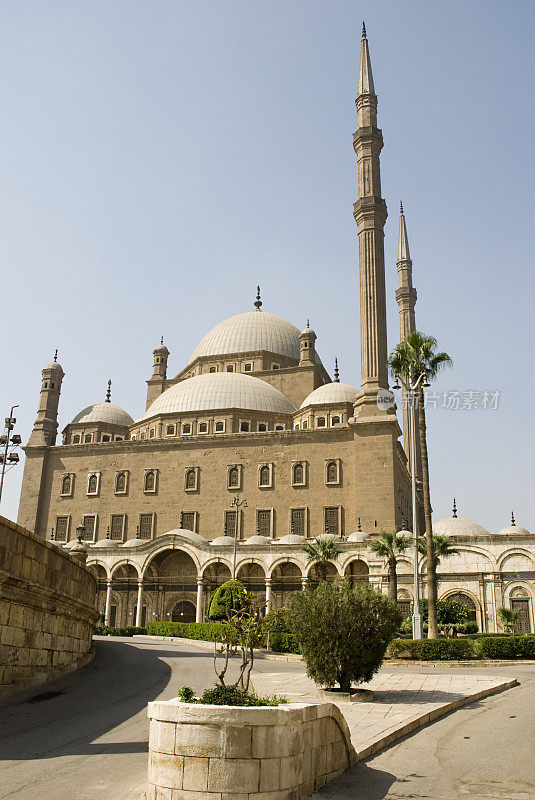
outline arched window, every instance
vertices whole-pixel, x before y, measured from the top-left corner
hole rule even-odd
[[[468,595],[462,592],[458,592],[449,596],[442,598],[448,601],[457,603],[464,606],[468,609],[469,613],[468,618],[469,621],[477,621],[477,613],[476,605],[473,599]]]
[[[126,489],[126,474],[123,472],[121,472],[116,475],[115,493],[124,493]]]
[[[144,491],[151,492],[155,490],[156,476],[154,471],[149,471],[145,474]]]
[[[228,488],[239,488],[239,471],[238,467],[230,467],[228,474]]]
[[[96,494],[98,487],[98,478],[96,474],[89,475],[87,494]]]
[[[259,423],[258,426],[258,431],[261,432],[266,432],[267,430],[267,425],[264,423]]]
[[[110,440],[110,435],[104,434],[103,433],[101,441],[104,442],[109,442]]]
[[[324,417],[319,417],[317,420],[317,427],[325,427],[326,425],[326,421]]]
[[[72,438],[73,444],[77,444],[80,443],[80,435],[76,434],[74,435],[73,436],[73,440]]]
[[[260,468],[259,483],[260,487],[268,487],[270,484],[270,469],[268,465],[265,465]]]
[[[224,432],[224,422],[222,421],[217,421],[215,424],[215,431],[218,432]]]
[[[207,433],[208,429],[207,423],[205,422],[201,422],[199,425],[198,429],[199,433]]]
[[[170,424],[166,426],[166,435],[169,436],[174,436],[175,434],[175,426],[174,424]]]
[[[293,484],[304,484],[304,468],[303,464],[299,463],[293,466],[292,475],[292,480]]]
[[[327,483],[338,483],[338,464],[334,461],[330,461],[327,465]]]
[[[70,475],[64,475],[62,481],[61,490],[61,494],[66,495],[70,495],[72,487],[72,479]]]
[[[92,439],[92,434],[86,434],[84,437],[84,442],[87,443],[91,443]]]
[[[185,488],[188,489],[196,489],[196,469],[190,469],[186,471]]]
[[[334,425],[340,424],[341,421],[339,416],[333,416],[331,419],[331,426],[336,426]]]
[[[190,434],[191,432],[191,424],[189,423],[184,423],[182,426],[182,433],[185,434]]]

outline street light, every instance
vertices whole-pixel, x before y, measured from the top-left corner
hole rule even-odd
[[[407,393],[408,409],[409,415],[410,447],[412,502],[412,519],[414,554],[414,599],[412,621],[412,631],[413,639],[423,639],[423,626],[420,607],[419,552],[418,545],[418,522],[416,480],[416,417],[415,410],[418,390],[422,381],[422,387],[430,386],[426,375],[423,371],[413,384],[410,379],[403,383]],[[399,376],[396,375],[393,389],[400,389]]]
[[[3,451],[0,455],[1,472],[0,477],[0,500],[1,500],[6,469],[6,466],[12,467],[18,464],[20,459],[18,454],[11,449],[20,446],[22,441],[20,435],[16,435],[10,436],[16,422],[16,418],[12,416],[15,408],[20,407],[14,404],[11,408],[9,417],[5,418],[5,424],[4,433],[0,438],[0,443],[3,447]]]
[[[236,571],[237,549],[238,523],[239,511],[243,508],[247,508],[247,500],[240,501],[239,494],[236,494],[230,504],[236,511],[234,538],[233,567],[232,579],[236,581]]]

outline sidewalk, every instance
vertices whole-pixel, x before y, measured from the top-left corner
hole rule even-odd
[[[404,736],[455,709],[517,685],[516,678],[506,680],[487,675],[404,673],[380,673],[364,687],[373,690],[375,699],[371,702],[336,702],[348,723],[353,744],[360,760],[365,759]],[[261,672],[253,675],[254,690],[261,695],[283,694],[290,701],[324,702],[325,698],[319,692],[312,680],[302,674]]]

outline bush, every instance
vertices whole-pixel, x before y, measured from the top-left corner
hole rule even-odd
[[[231,580],[226,582],[216,589],[210,601],[207,615],[210,620],[216,621],[227,620],[232,613],[242,611],[247,605],[247,592],[246,587],[239,581]]]
[[[221,633],[222,627],[221,623],[186,623],[162,621],[148,622],[146,631],[149,635],[158,636],[165,636],[186,638],[196,640],[213,641],[217,641]]]
[[[190,687],[183,687],[179,690],[178,695],[179,699],[183,702],[190,702],[202,704],[246,707],[257,706],[275,706],[286,703],[286,699],[278,696],[266,697],[259,697],[255,694],[242,691],[233,686],[229,687],[220,685],[216,685],[215,687],[205,690],[200,698],[195,698],[193,691]]]
[[[472,640],[467,638],[442,638],[438,639],[422,639],[418,640],[406,639],[394,639],[389,646],[389,653],[391,658],[408,658],[427,661],[454,660],[466,660],[475,658],[476,654]]]
[[[269,644],[270,649],[276,652],[299,654],[300,652],[299,645],[296,636],[290,633],[285,633],[273,632],[275,633],[270,633]]]
[[[307,667],[307,673],[317,684],[332,686],[337,682],[343,691],[349,691],[352,683],[368,682],[380,666],[389,642],[401,624],[402,615],[395,603],[367,586],[352,587],[349,580],[330,582],[321,582],[316,588],[294,593],[291,600],[288,618],[290,626],[296,638]]]
[[[524,635],[510,636],[502,636],[486,637],[482,638],[476,642],[476,648],[482,657],[496,659],[535,659],[535,636]]]
[[[94,630],[94,635],[105,636],[115,636],[130,637],[136,635],[146,634],[148,630],[144,627],[129,626],[121,627],[111,627],[103,625],[97,625]]]
[[[444,600],[442,601],[437,601],[437,623],[440,625],[449,625],[467,622],[470,611],[468,607],[455,601]],[[427,599],[422,599],[420,603],[421,613],[425,624],[428,620],[428,603]]]

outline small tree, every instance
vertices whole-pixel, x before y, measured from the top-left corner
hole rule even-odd
[[[389,581],[389,588],[388,593],[390,598],[397,603],[397,561],[398,555],[404,552],[410,543],[407,538],[395,532],[381,532],[378,538],[370,542],[370,549],[381,558],[385,559],[388,565]]]
[[[214,668],[220,685],[225,688],[236,689],[243,692],[248,692],[251,672],[254,664],[254,648],[261,644],[262,622],[258,612],[255,595],[244,590],[244,594],[240,592],[236,595],[238,608],[229,610],[220,631],[218,641],[214,643]],[[237,680],[229,687],[225,682],[230,656],[238,652],[240,656],[240,666]]]
[[[233,613],[237,612],[246,607],[247,589],[241,582],[234,580],[229,580],[218,587],[211,598],[207,615],[210,620],[217,621],[226,621]]]
[[[389,642],[401,625],[402,615],[396,604],[366,585],[352,587],[348,578],[331,582],[322,582],[316,588],[294,593],[290,602],[288,620],[293,633],[297,639],[306,664],[307,673],[318,685],[331,686],[338,683],[342,691],[349,692],[352,683],[368,682],[379,668]]]
[[[330,563],[337,560],[342,551],[336,543],[334,536],[328,535],[321,537],[317,537],[313,543],[308,542],[302,547],[307,557],[307,564],[315,563],[320,580],[325,581],[327,577],[327,570]]]
[[[509,608],[503,607],[497,608],[497,613],[499,621],[503,628],[508,632],[513,632],[518,619],[519,614],[518,611]]]

